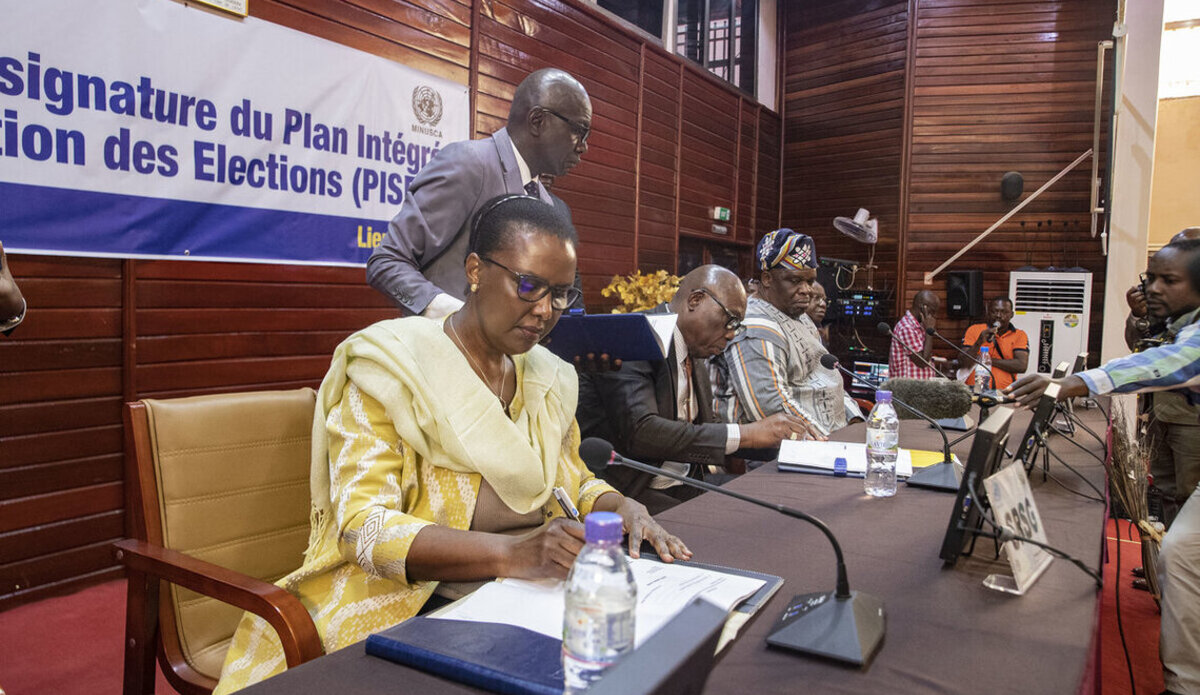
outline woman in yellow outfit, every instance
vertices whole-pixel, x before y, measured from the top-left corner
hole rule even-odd
[[[416,615],[440,581],[468,581],[499,577],[564,578],[583,544],[583,525],[565,518],[551,494],[554,486],[564,486],[583,515],[597,509],[621,514],[634,556],[645,538],[666,561],[692,555],[682,542],[662,529],[639,503],[622,496],[587,470],[578,456],[579,431],[574,419],[578,382],[573,368],[538,345],[574,298],[575,245],[573,229],[550,206],[526,196],[503,196],[486,204],[475,223],[465,266],[471,291],[462,310],[441,321],[417,317],[382,321],[350,337],[338,347],[318,393],[312,447],[312,528],[303,566],[278,583],[300,598],[312,616],[328,653]],[[277,636],[266,622],[247,612],[231,642],[216,694],[232,692],[284,670],[285,662]]]

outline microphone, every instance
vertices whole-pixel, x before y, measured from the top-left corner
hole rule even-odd
[[[925,379],[895,378],[887,380],[880,385],[880,389],[892,391],[894,398],[899,397],[903,402],[912,403],[915,409],[934,419],[950,419],[962,417],[970,412],[973,401],[971,391],[966,384],[955,380],[943,379]],[[901,418],[914,419],[907,411],[900,413]]]
[[[935,337],[939,339],[956,350],[961,355],[973,363],[979,366],[986,367],[981,362],[966,351],[959,345],[943,336],[931,327],[925,329],[927,335]]]
[[[943,439],[943,462],[915,470],[907,480],[907,484],[912,486],[957,493],[959,486],[959,478],[951,457],[949,440],[942,426],[930,416],[899,399],[893,394],[893,403],[927,421],[936,429]],[[834,355],[827,353],[821,357],[821,365],[829,369],[837,369],[873,391],[881,390],[862,377],[840,365]],[[966,408],[958,417],[970,410],[969,401]],[[921,380],[903,380],[907,381],[923,381]]]
[[[887,322],[881,322],[877,324],[877,330],[881,333],[889,336],[903,347],[910,355],[918,360],[928,368],[936,372],[936,368],[918,352],[897,336],[895,334]]]
[[[648,474],[667,477],[693,487],[728,496],[805,521],[817,527],[831,543],[836,557],[836,591],[796,595],[789,603],[777,627],[767,638],[768,644],[837,660],[865,667],[869,666],[883,639],[886,622],[883,603],[880,598],[850,589],[841,547],[831,530],[822,521],[799,510],[768,502],[626,458],[615,452],[609,442],[599,438],[590,437],[580,442],[579,455],[590,470],[599,475],[611,464],[626,467]]]

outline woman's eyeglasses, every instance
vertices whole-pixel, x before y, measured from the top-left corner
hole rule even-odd
[[[481,260],[496,266],[510,273],[516,281],[517,295],[520,299],[531,303],[539,301],[549,293],[551,297],[551,308],[557,311],[563,311],[567,309],[579,299],[582,294],[579,289],[571,285],[562,285],[552,286],[544,279],[532,274],[519,273],[492,259],[480,256]]]
[[[720,307],[727,317],[724,327],[727,331],[733,331],[737,334],[742,332],[745,328],[742,324],[743,318],[737,316],[730,312],[727,308],[712,292],[705,288],[699,288],[697,291],[701,292],[708,296]]]

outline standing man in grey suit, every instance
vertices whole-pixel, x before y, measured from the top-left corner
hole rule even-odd
[[[538,179],[540,175],[563,176],[578,163],[586,150],[593,112],[586,90],[574,77],[559,69],[542,69],[529,74],[515,90],[506,127],[483,139],[452,143],[440,151],[413,180],[398,214],[391,222],[385,238],[367,261],[367,281],[407,312],[438,318],[460,309],[467,291],[464,264],[470,228],[477,210],[487,201],[503,193],[532,195],[557,208],[569,219],[570,214],[564,203],[560,205]]]

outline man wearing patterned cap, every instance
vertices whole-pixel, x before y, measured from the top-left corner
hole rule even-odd
[[[748,301],[744,332],[733,339],[725,349],[723,365],[717,365],[722,377],[718,397],[721,414],[729,422],[753,422],[783,411],[797,416],[816,426],[809,429],[825,434],[845,426],[849,419],[863,416],[854,401],[846,396],[839,373],[821,366],[820,359],[827,351],[821,342],[817,327],[806,314],[816,276],[817,261],[815,245],[810,236],[785,228],[768,233],[760,242],[756,251],[758,289],[756,295]]]

